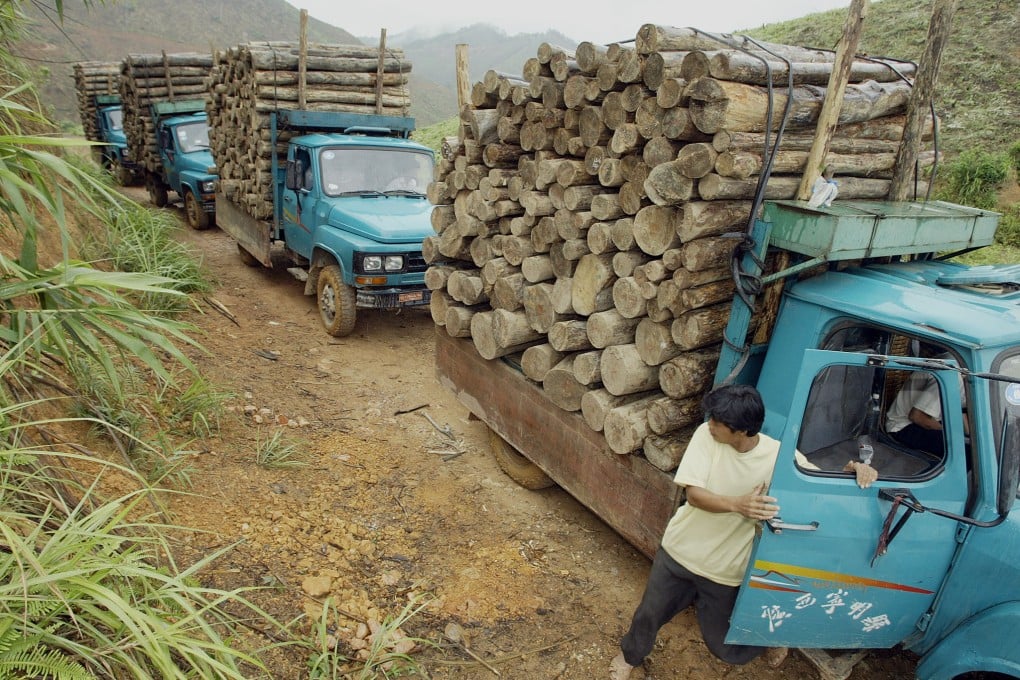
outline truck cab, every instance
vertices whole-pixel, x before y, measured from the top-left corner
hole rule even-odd
[[[431,223],[432,206],[424,194],[433,177],[435,163],[433,150],[409,139],[415,121],[407,117],[299,110],[273,112],[270,140],[275,146],[282,130],[290,132],[285,162],[273,160],[274,183],[271,221],[257,219],[228,197],[222,186],[217,193],[216,207],[221,227],[237,240],[242,260],[247,264],[273,266],[271,247],[280,241],[290,264],[289,271],[305,283],[305,295],[316,295],[323,326],[330,335],[343,336],[353,331],[359,309],[399,309],[429,305],[431,296],[424,282],[427,265],[422,254],[422,240],[434,233]]]
[[[97,160],[103,168],[109,171],[117,182],[125,186],[130,185],[136,177],[138,166],[130,157],[125,133],[123,127],[123,112],[119,98],[115,95],[96,95],[96,126],[102,146],[97,147]]]
[[[288,155],[288,175],[293,177],[283,195],[283,240],[293,259],[311,265],[310,278],[320,290],[320,310],[326,330],[347,333],[347,325],[354,325],[354,308],[394,308],[429,304],[430,296],[424,284],[425,262],[421,253],[421,241],[432,232],[430,217],[432,207],[425,197],[425,190],[433,176],[434,158],[431,150],[407,139],[346,134],[340,135],[317,134],[293,138]]]
[[[164,102],[153,105],[152,111],[159,154],[160,171],[148,173],[146,184],[152,203],[158,207],[165,207],[169,202],[168,191],[174,191],[183,201],[188,224],[195,230],[207,229],[214,221],[217,171],[209,146],[209,129],[203,101],[189,102]]]
[[[1013,510],[1020,452],[1020,270],[1015,266],[968,267],[915,252],[925,242],[944,252],[989,242],[988,214],[947,204],[926,206],[931,224],[889,205],[846,207],[811,214],[803,205],[765,204],[767,227],[777,231],[776,241],[799,249],[810,264],[810,249],[800,247],[822,233],[829,242],[822,259],[839,260],[835,223],[849,219],[839,230],[854,235],[859,249],[913,252],[908,259],[873,257],[786,284],[770,338],[757,346],[735,343],[746,348],[746,360],[721,360],[718,375],[757,385],[768,409],[763,431],[782,441],[769,494],[777,498],[782,516],[768,522],[756,543],[732,619],[727,642],[823,649],[869,649],[901,646],[922,655],[917,677],[942,680],[977,671],[1018,675],[1020,657],[1005,631],[1020,623],[1020,594],[1012,585],[1020,575],[1020,511]],[[929,384],[941,414],[941,438],[922,445],[901,438],[889,413],[903,385],[920,378]],[[861,490],[842,468],[848,460],[858,460],[866,441],[880,478],[873,487]],[[804,455],[811,467],[798,464],[795,450]],[[873,230],[861,229],[860,220],[874,222]]]

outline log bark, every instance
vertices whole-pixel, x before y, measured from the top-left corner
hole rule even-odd
[[[600,304],[599,297],[603,290],[610,289],[616,278],[612,268],[612,254],[590,254],[582,257],[579,262],[574,274],[571,293],[573,309],[579,314],[587,316],[599,311]]]
[[[601,366],[601,372],[604,386],[611,394],[618,395],[627,394],[654,389],[658,388],[658,368],[645,364],[641,359],[634,344],[610,345],[603,350]]]
[[[671,205],[655,205],[642,208],[634,218],[633,233],[635,243],[643,253],[653,256],[658,256],[670,249],[675,248],[681,245],[681,241],[678,231],[679,224],[683,214],[683,210]]]
[[[601,384],[601,371],[600,366],[602,350],[592,350],[594,351],[580,352],[574,355],[573,371],[575,379],[579,382],[590,387],[594,386],[597,387]]]
[[[659,371],[659,386],[663,393],[675,399],[682,399],[703,393],[711,387],[720,352],[718,347],[692,351],[687,351],[679,354],[662,364]]]
[[[650,404],[662,396],[650,396],[611,409],[604,419],[603,431],[610,449],[618,454],[627,454],[637,450],[648,435],[652,434],[648,424],[647,415],[647,410]]]
[[[644,363],[650,366],[658,366],[685,351],[673,341],[669,323],[658,322],[645,318],[640,320],[635,330],[634,341],[639,356]]]
[[[769,95],[764,88],[710,78],[700,78],[691,84],[688,93],[691,99],[688,109],[695,126],[704,133],[714,133],[722,129],[758,132],[766,130]],[[857,122],[902,113],[905,109],[910,86],[904,82],[881,83],[870,81],[866,83],[848,85],[842,103],[839,123]],[[816,124],[825,96],[825,88],[805,84],[794,88],[787,124],[788,128],[807,127]],[[786,108],[788,96],[785,91],[773,92],[772,103],[774,110],[782,111]],[[777,129],[783,116],[773,116],[773,129]]]
[[[627,395],[613,395],[604,388],[587,391],[582,398],[581,409],[582,415],[587,425],[593,430],[597,432],[603,431],[606,418],[610,411],[618,407],[628,404],[658,396],[655,392],[645,392]]]
[[[728,302],[687,312],[674,319],[671,328],[671,334],[675,343],[685,350],[698,349],[721,341],[725,327],[729,317],[731,303]]]
[[[647,460],[655,467],[666,472],[672,472],[677,468],[684,454],[692,436],[694,428],[684,428],[678,431],[664,436],[660,435],[649,435],[643,442],[642,450]]]
[[[698,397],[677,400],[669,397],[663,397],[652,402],[649,406],[647,414],[649,428],[654,434],[662,435],[672,432],[699,422],[702,416],[700,401]]]
[[[581,400],[585,393],[589,391],[589,387],[579,382],[574,376],[573,369],[574,355],[567,355],[555,366],[547,372],[542,382],[544,394],[558,407],[566,411],[574,412],[581,410]]]
[[[591,346],[601,349],[616,345],[624,345],[633,343],[635,330],[641,319],[624,317],[617,309],[610,309],[592,314],[587,320],[586,329]]]
[[[565,357],[564,353],[556,351],[549,343],[531,346],[522,353],[521,368],[525,376],[534,381],[541,383],[549,371]]]
[[[557,321],[550,328],[548,334],[548,342],[557,351],[566,353],[594,349],[588,337],[586,329],[586,320]]]

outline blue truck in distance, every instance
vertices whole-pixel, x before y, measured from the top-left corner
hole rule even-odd
[[[118,95],[94,95],[95,102],[97,141],[105,143],[95,148],[94,153],[98,162],[111,173],[118,183],[125,186],[132,184],[137,178],[139,169],[136,163],[131,159],[123,126],[123,112]]]
[[[204,100],[190,100],[175,102],[160,102],[149,105],[158,148],[158,158],[146,163],[145,184],[151,202],[159,208],[169,204],[169,192],[173,190],[183,201],[187,222],[192,229],[203,230],[215,223],[215,190],[217,170],[209,145],[209,130]]]
[[[358,309],[398,309],[429,305],[430,293],[423,281],[427,266],[422,255],[422,240],[434,232],[431,225],[431,205],[424,195],[434,175],[433,150],[409,139],[415,123],[412,117],[298,110],[272,112],[269,145],[277,146],[281,131],[288,131],[286,162],[272,158],[272,217],[260,220],[222,186],[216,192],[216,212],[219,226],[236,240],[243,263],[273,267],[272,246],[281,244],[291,273],[305,284],[305,295],[315,295],[323,327],[332,336],[345,336],[354,330]]]

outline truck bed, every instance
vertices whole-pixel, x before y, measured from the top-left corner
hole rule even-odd
[[[541,388],[505,361],[483,359],[475,350],[471,341],[452,337],[437,326],[435,348],[437,379],[472,413],[646,556],[654,556],[667,522],[680,502],[680,490],[672,481],[672,475],[657,468],[640,456],[616,454],[609,449],[602,434],[590,429],[580,414],[559,409],[543,393]]]

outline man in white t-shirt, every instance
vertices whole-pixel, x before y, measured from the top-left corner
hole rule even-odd
[[[706,395],[701,405],[708,420],[696,429],[676,471],[675,482],[685,488],[686,500],[669,522],[653,562],[645,592],[610,669],[611,680],[625,680],[652,650],[659,629],[688,606],[694,605],[704,641],[714,655],[729,664],[746,664],[764,653],[770,665],[778,666],[786,656],[786,649],[724,643],[737,593],[746,570],[757,523],[775,517],[780,509],[775,498],[765,495],[773,470],[780,442],[759,432],[766,410],[757,389],[743,385],[724,385]],[[856,472],[859,486],[868,486],[878,475],[870,466],[859,464],[847,466]]]
[[[903,385],[893,401],[886,416],[886,431],[898,442],[908,447],[923,450],[939,456],[943,455],[945,450],[940,392],[937,380],[931,372],[917,371],[912,373]],[[961,398],[965,397],[962,374],[959,378]],[[938,358],[951,358],[951,355],[943,355]]]

